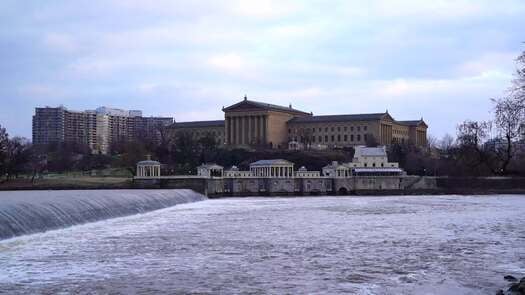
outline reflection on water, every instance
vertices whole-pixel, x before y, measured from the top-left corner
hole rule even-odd
[[[400,197],[248,198],[212,200],[181,205],[140,215],[115,219],[11,239],[0,242],[0,290],[10,293],[146,293],[294,293],[417,294],[495,294],[496,290],[505,286],[502,277],[507,274],[524,274],[525,267],[525,196],[458,197],[454,196],[411,196]]]

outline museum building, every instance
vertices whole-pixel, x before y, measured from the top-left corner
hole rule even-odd
[[[225,145],[229,147],[297,149],[327,149],[359,146],[372,142],[381,145],[389,145],[393,143],[409,143],[419,146],[426,146],[428,125],[422,120],[397,121],[387,111],[383,113],[314,116],[312,113],[294,109],[291,104],[287,107],[251,100],[245,98],[241,101],[228,107],[223,108],[225,119],[212,121],[182,122],[171,125],[172,136],[183,133],[189,134],[196,139],[208,136],[214,137],[219,145]]]

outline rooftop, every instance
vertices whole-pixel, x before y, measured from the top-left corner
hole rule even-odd
[[[223,108],[223,111],[228,111],[248,106],[252,106],[256,108],[260,108],[268,110],[272,110],[291,113],[298,113],[304,115],[311,115],[311,113],[309,113],[296,109],[292,108],[291,103],[289,107],[272,104],[258,101],[248,100],[245,96],[244,100],[225,108]]]
[[[224,120],[213,120],[211,121],[201,121],[181,122],[177,122],[171,125],[171,127],[178,128],[191,128],[212,127],[222,127],[226,126]]]
[[[333,122],[362,121],[378,120],[382,119],[386,115],[389,113],[370,113],[368,114],[357,114],[335,115],[326,115],[318,116],[300,117],[294,118],[288,122],[292,123],[312,123]]]
[[[145,161],[141,161],[136,164],[140,166],[153,165],[161,165],[160,162],[152,160],[143,160]]]
[[[293,163],[283,159],[271,159],[269,160],[261,160],[251,163],[250,166],[261,166],[278,165],[293,165]]]
[[[373,157],[386,157],[387,155],[385,148],[383,146],[379,147],[369,147],[359,146],[355,148],[355,153],[354,157],[368,157],[366,156]]]

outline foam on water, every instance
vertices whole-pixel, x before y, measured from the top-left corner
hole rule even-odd
[[[56,229],[84,223],[147,212],[179,204],[203,200],[207,197],[190,190],[94,190],[92,191],[35,191],[13,192],[0,192],[0,240],[17,236]]]

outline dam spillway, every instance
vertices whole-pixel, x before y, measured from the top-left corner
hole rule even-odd
[[[179,204],[206,200],[205,196],[188,189],[178,189],[176,190],[96,190],[74,191],[32,191],[0,192],[0,240],[23,235],[67,227],[80,224],[152,211],[173,206]]]

